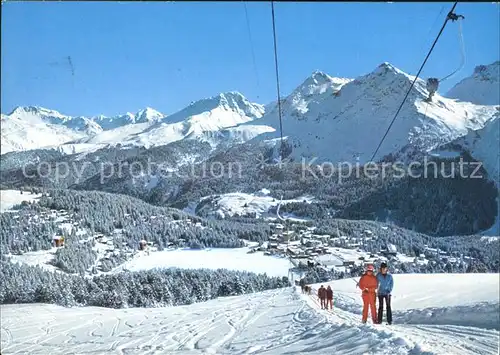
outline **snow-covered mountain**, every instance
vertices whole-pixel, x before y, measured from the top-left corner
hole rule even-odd
[[[498,187],[500,187],[500,181],[498,181],[500,172],[499,163],[500,165],[500,113],[482,129],[470,133],[462,140],[464,149],[465,147],[475,159],[481,161],[491,180],[495,181]]]
[[[88,131],[97,131],[98,127],[87,121],[88,125],[80,125],[78,130],[74,127],[68,127],[68,123],[74,123],[66,116],[62,115],[58,112],[36,107],[18,107],[11,114],[1,116],[1,147],[0,149],[2,154],[12,151],[35,149],[46,146],[60,145],[73,140],[85,137]],[[80,121],[81,124],[85,122]]]
[[[498,189],[500,189],[500,60],[488,65],[481,65],[476,67],[472,76],[465,79],[460,82],[448,92],[448,96],[464,101],[479,105],[496,105],[496,115],[481,129],[469,132],[466,136],[460,138],[453,142],[453,146],[468,151],[473,158],[481,162],[482,166],[486,171],[490,180],[494,182]],[[500,232],[500,199],[497,197],[497,217],[493,227],[484,233],[490,235],[498,235]]]
[[[36,149],[46,147],[56,147],[73,141],[77,142],[106,131],[133,124],[142,123],[151,124],[160,120],[164,115],[150,108],[143,109],[135,114],[129,113],[114,117],[98,116],[94,117],[74,116],[63,115],[57,111],[35,106],[18,107],[7,115],[2,115],[2,139],[1,148],[2,154],[11,151]]]
[[[332,77],[323,72],[316,70],[307,78],[292,93],[282,100],[281,105],[282,114],[287,115],[301,119],[302,115],[306,114],[309,110],[309,106],[310,104],[319,102],[333,95],[338,95],[342,86],[352,81],[354,79]],[[278,115],[278,107],[277,102],[273,102],[265,113]]]
[[[90,118],[65,116],[58,112],[36,107],[24,107],[18,108],[8,115],[2,115],[2,136],[14,136],[11,140],[2,141],[2,153],[15,150],[23,150],[57,146],[67,143],[78,143],[78,145],[71,144],[71,148],[77,147],[83,150],[90,150],[107,145],[136,145],[148,147],[168,144],[179,140],[192,138],[204,140],[216,145],[222,141],[232,143],[242,143],[270,129],[266,127],[255,127],[249,126],[232,129],[240,124],[252,121],[263,116],[264,112],[263,105],[251,103],[239,92],[228,92],[209,98],[197,101],[170,116],[166,116],[149,107],[134,114],[130,113],[112,117],[99,116]],[[45,135],[46,139],[38,136],[39,129],[46,131],[54,131],[52,135]],[[27,143],[25,139],[19,139],[24,135],[34,135],[33,140]],[[16,137],[13,132],[19,132]],[[36,128],[32,125],[37,124]]]
[[[448,96],[473,103],[473,104],[496,105],[497,114],[483,128],[476,131],[471,132],[466,136],[456,142],[469,152],[474,158],[482,162],[491,179],[500,187],[499,177],[500,171],[499,165],[500,159],[500,60],[488,65],[481,65],[476,67],[472,76],[463,80],[448,92]]]
[[[447,97],[458,99],[458,100],[471,102],[480,105],[500,105],[500,60],[488,65],[480,65],[475,68],[472,76],[466,78],[453,87],[447,94]]]
[[[98,116],[92,119],[101,126],[103,130],[110,130],[114,129],[131,124],[146,123],[153,123],[158,122],[165,117],[165,115],[151,108],[148,107],[142,110],[141,110],[134,114],[127,112],[126,114],[112,117]]]
[[[57,112],[37,107],[18,108],[8,115],[2,115],[2,152],[65,145],[63,151],[68,152],[90,151],[108,145],[159,146],[186,139],[195,139],[210,143],[212,147],[227,146],[244,143],[250,140],[265,141],[272,145],[278,144],[280,135],[277,102],[264,105],[250,102],[239,92],[228,92],[194,102],[185,108],[168,116],[149,108],[137,112],[111,117],[69,117]],[[383,136],[414,78],[388,63],[382,63],[372,72],[355,79],[335,78],[317,70],[281,102],[283,118],[283,134],[291,145],[294,159],[317,157],[317,161],[368,161]],[[423,100],[428,96],[424,80],[417,80],[404,106],[379,151],[376,160],[409,146],[424,151],[429,151],[481,128],[497,114],[495,95],[498,96],[498,62],[489,65],[477,67],[474,74],[457,85],[450,93],[460,100],[447,98],[436,93],[431,104]]]
[[[88,139],[86,143],[136,145],[148,147],[164,145],[184,139],[199,139],[216,145],[222,141],[230,141],[243,142],[253,138],[267,129],[260,127],[247,127],[236,129],[231,129],[239,124],[249,122],[261,117],[265,113],[262,105],[249,102],[242,94],[235,92],[227,92],[210,98],[197,101],[192,103],[187,107],[152,124],[148,123],[140,123],[133,125],[123,125],[115,129],[103,132]]]
[[[469,152],[472,157],[480,162],[482,166],[486,171],[489,180],[493,181],[500,193],[500,110],[495,118],[488,122],[485,127],[479,130],[471,132],[467,135],[453,142],[455,146],[458,146]],[[497,197],[497,217],[492,227],[483,233],[487,235],[500,235],[500,198]]]
[[[292,157],[299,159],[303,157],[318,158],[315,162],[328,161],[334,162],[358,160],[363,163],[369,160],[389,125],[414,78],[388,63],[383,63],[372,72],[353,80],[345,79],[313,80],[319,78],[330,78],[316,73],[284,100],[283,111],[283,133],[293,148]],[[432,103],[424,102],[428,95],[424,80],[418,79],[403,108],[380,149],[376,159],[399,150],[410,144],[426,151],[465,135],[470,131],[479,129],[497,113],[494,106],[485,106],[448,99],[436,94]],[[279,137],[279,122],[277,109],[272,109],[260,120],[253,122],[273,127],[275,131],[258,136],[258,140],[275,139]],[[306,87],[309,92],[317,93],[309,96],[303,94]],[[325,82],[331,82],[330,86],[325,89]],[[334,82],[338,83],[339,90],[334,87]]]

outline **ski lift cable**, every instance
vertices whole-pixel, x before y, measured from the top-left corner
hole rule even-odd
[[[452,14],[458,3],[459,2],[455,2],[452,7],[445,20],[438,34],[433,43],[422,64],[416,75],[400,105],[394,116],[385,133],[378,145],[370,160],[373,161],[381,146],[388,134],[390,130],[401,110],[412,89],[432,52],[447,24],[450,19],[450,15]]]
[[[440,19],[443,12],[445,8],[445,5],[443,5],[439,13],[436,17],[432,24],[432,25],[429,29],[425,37],[424,38],[431,36],[432,32],[433,31],[436,24],[439,19]],[[428,44],[424,43],[419,49],[423,51],[424,47]]]
[[[275,63],[276,81],[277,92],[278,108],[278,112],[280,127],[280,141],[281,145],[280,150],[280,161],[282,160],[283,146],[283,134],[282,119],[281,100],[280,93],[279,74],[279,70],[277,50],[276,27],[275,22],[275,18],[274,1],[271,1],[272,24],[273,30],[274,52]]]
[[[438,14],[427,32],[427,33],[424,38],[426,38],[430,36],[432,31],[434,28],[438,20],[441,16],[445,8],[445,5],[443,5],[440,10],[439,14]],[[340,117],[344,115],[347,111],[353,107],[353,103],[356,103],[358,98],[357,98],[349,102],[349,103],[346,107],[346,108],[336,115],[334,116],[332,120],[335,120]],[[423,43],[420,47],[420,50],[423,50],[425,45],[427,44]],[[419,63],[415,62],[415,66]]]
[[[244,8],[246,21],[248,35],[250,44],[252,60],[254,72],[256,79],[257,89],[260,90],[260,85],[258,72],[257,68],[255,52],[253,43],[253,39],[252,37],[250,24],[247,6],[245,1],[243,1]]]
[[[459,67],[454,71],[450,74],[443,78],[438,81],[441,82],[451,77],[461,70],[465,65],[466,61],[466,54],[462,28],[462,23],[460,20],[458,24],[459,37],[461,49],[461,63]]]

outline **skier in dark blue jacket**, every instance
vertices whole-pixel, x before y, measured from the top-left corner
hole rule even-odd
[[[388,273],[387,263],[381,263],[379,273],[377,273],[378,288],[377,292],[379,304],[378,313],[378,324],[381,324],[383,316],[384,301],[385,299],[386,306],[387,324],[392,324],[391,296],[391,294],[393,287],[393,279],[392,275]]]

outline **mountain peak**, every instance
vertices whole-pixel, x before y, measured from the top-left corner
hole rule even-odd
[[[476,76],[486,78],[484,77],[491,78],[498,78],[500,69],[500,60],[495,62],[488,65],[479,65],[475,67],[473,75]]]
[[[35,114],[42,116],[49,117],[65,118],[68,116],[65,116],[58,112],[59,111],[52,110],[38,106],[17,106],[12,112],[7,115],[11,115],[28,113]]]
[[[366,85],[366,89],[378,91],[378,88],[388,87],[391,91],[398,92],[403,92],[409,89],[411,84],[415,77],[408,74],[388,62],[384,62],[379,65],[371,72],[356,79],[352,82],[355,86]],[[425,87],[425,82],[420,78],[415,84],[414,88],[415,92],[418,92],[422,95],[427,95],[427,91]]]
[[[333,78],[331,77],[327,74],[319,70],[315,70],[310,77],[315,84],[321,84],[328,83],[333,81]]]
[[[406,76],[408,76],[408,74],[407,74],[390,63],[388,62],[383,62],[372,72],[375,74],[394,74],[398,75],[402,74]]]
[[[179,111],[165,118],[162,122],[169,123],[173,123],[183,121],[191,117],[204,115],[216,111],[220,111],[231,112],[253,119],[262,117],[264,113],[264,106],[262,105],[250,102],[248,99],[239,92],[235,91],[230,91],[228,92],[223,92],[211,97],[191,102],[190,105]]]
[[[243,114],[248,117],[257,118],[262,116],[264,112],[263,106],[258,104],[251,103],[244,95],[237,91],[228,91],[230,92],[221,93],[217,96],[207,100],[215,100],[214,104],[219,107],[228,110],[234,111]]]
[[[164,117],[165,117],[165,115],[154,109],[149,107],[147,107],[141,110],[140,110],[134,115],[136,124],[137,123],[150,122],[158,121]]]
[[[309,97],[316,94],[322,94],[328,92],[332,92],[340,90],[341,87],[351,81],[352,79],[332,77],[325,73],[319,70],[314,70],[311,75],[304,80],[304,82],[295,89],[290,96],[292,102],[297,102],[301,100],[305,97]]]
[[[306,79],[301,86],[314,85],[343,85],[353,80],[351,79],[340,77],[333,77],[320,70],[316,70],[312,72],[311,76]]]
[[[241,98],[245,98],[243,94],[237,91],[229,91],[227,92],[221,93],[218,95],[222,96],[237,97]]]
[[[480,65],[475,67],[472,75],[464,79],[454,86],[447,94],[448,97],[481,105],[500,105],[500,61],[497,61],[488,65]]]
[[[238,102],[242,102],[249,103],[249,102],[244,95],[237,91],[231,91],[227,92],[221,93],[217,96],[221,99],[221,103],[227,103],[233,100]]]

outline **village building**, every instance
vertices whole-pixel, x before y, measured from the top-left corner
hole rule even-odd
[[[62,236],[54,236],[53,239],[53,243],[55,247],[60,247],[64,246],[64,237]]]
[[[142,239],[139,243],[139,250],[146,250],[148,245],[147,241],[143,240]]]

